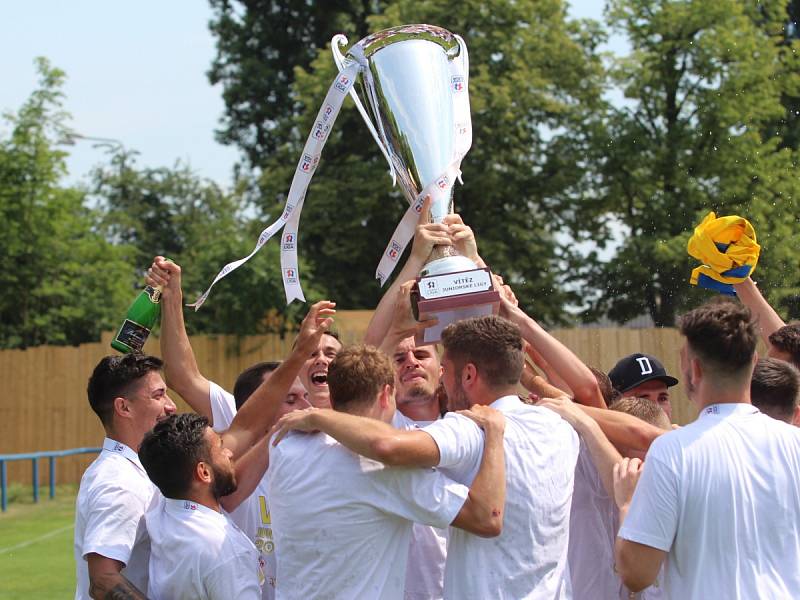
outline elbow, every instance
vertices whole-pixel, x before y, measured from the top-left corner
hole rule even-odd
[[[476,525],[472,533],[483,538],[492,538],[500,536],[503,530],[503,512],[501,511],[494,510],[485,518],[480,520]]]
[[[616,564],[615,568],[621,580],[630,591],[636,593],[641,591],[653,584],[656,580],[656,576],[650,578],[641,567],[641,561],[637,557],[632,555],[633,551],[625,547],[619,538],[617,541]]]
[[[575,387],[572,391],[573,391],[575,401],[581,404],[588,406],[600,408],[606,408],[605,402],[596,380],[593,379]]]

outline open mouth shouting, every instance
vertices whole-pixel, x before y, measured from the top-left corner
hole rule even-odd
[[[327,389],[327,368],[323,369],[319,369],[311,372],[309,376],[309,380],[314,387],[319,388],[323,388]]]

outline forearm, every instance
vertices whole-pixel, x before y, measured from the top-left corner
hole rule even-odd
[[[622,412],[585,406],[579,406],[583,411],[595,420],[605,435],[611,443],[619,447],[624,447],[638,450],[647,451],[654,440],[665,432],[665,431],[638,418]]]
[[[550,383],[542,377],[538,375],[534,375],[528,380],[524,384],[527,389],[541,398],[554,398],[566,395],[566,392]]]
[[[468,500],[458,517],[453,524],[461,528],[485,537],[492,537],[500,534],[502,530],[505,500],[506,482],[503,437],[503,431],[490,428],[485,433],[484,451],[479,471],[470,487]]]
[[[119,572],[107,571],[90,576],[90,584],[89,595],[96,600],[147,600],[145,594],[138,589]]]
[[[305,360],[307,354],[296,348],[272,373],[267,381],[262,383],[253,393],[238,411],[229,429],[222,434],[224,444],[233,454],[234,461],[238,459],[268,433],[274,424],[281,404],[286,397]]]
[[[532,319],[521,310],[517,308],[512,313],[512,321],[516,322],[520,328],[522,337],[540,353],[557,376],[562,379],[571,392],[572,392],[577,403],[604,408],[605,404],[600,393],[595,377],[585,364],[570,350],[541,327],[537,322]]]
[[[181,293],[168,292],[164,294],[162,301],[162,312],[160,342],[160,347],[164,364],[164,372],[167,385],[181,395],[194,411],[210,420],[213,419],[209,397],[210,389],[209,382],[200,372],[185,327]]]
[[[375,419],[323,409],[313,413],[310,420],[313,427],[327,434],[349,449],[358,454],[391,466],[408,466],[431,467],[438,465],[439,459],[438,447],[430,436],[425,432],[399,430],[386,423]]]
[[[221,502],[226,511],[230,512],[234,510],[255,491],[268,467],[269,461],[269,455],[266,435],[239,459],[235,463],[235,468],[237,487],[234,493],[222,498]]]
[[[394,315],[395,300],[400,287],[404,282],[417,278],[425,260],[411,255],[394,281],[384,294],[378,304],[368,325],[364,340],[364,344],[381,347],[391,326]],[[394,352],[394,346],[389,353]]]
[[[763,296],[753,280],[748,277],[744,282],[734,285],[738,298],[750,309],[755,318],[763,340],[769,346],[769,336],[786,324],[783,320]]]

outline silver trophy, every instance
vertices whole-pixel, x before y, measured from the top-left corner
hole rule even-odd
[[[334,36],[331,48],[340,71],[350,60],[367,64],[357,78],[351,95],[409,203],[414,205],[423,190],[438,182],[443,193],[433,194],[429,222],[441,222],[452,210],[453,185],[458,166],[471,141],[466,82],[468,68],[466,46],[460,37],[440,27],[418,24],[391,28],[367,36],[342,55],[339,48],[348,42],[344,36]],[[416,315],[437,315],[440,326],[434,330],[426,330],[426,342],[430,342],[448,322],[469,316],[491,312],[496,309],[499,297],[493,286],[488,269],[480,269],[469,258],[459,255],[452,246],[436,246],[421,273],[415,309]],[[465,96],[460,106],[454,99],[454,92],[462,92]]]

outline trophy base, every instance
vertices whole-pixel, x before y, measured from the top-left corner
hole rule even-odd
[[[499,311],[500,296],[494,287],[489,268],[476,268],[472,262],[464,257],[448,257],[431,263],[463,258],[473,267],[468,270],[430,274],[427,267],[412,290],[412,309],[417,320],[427,320],[435,317],[439,322],[434,326],[427,328],[415,336],[416,345],[425,345],[440,342],[442,330],[450,324],[468,318],[495,314]]]

